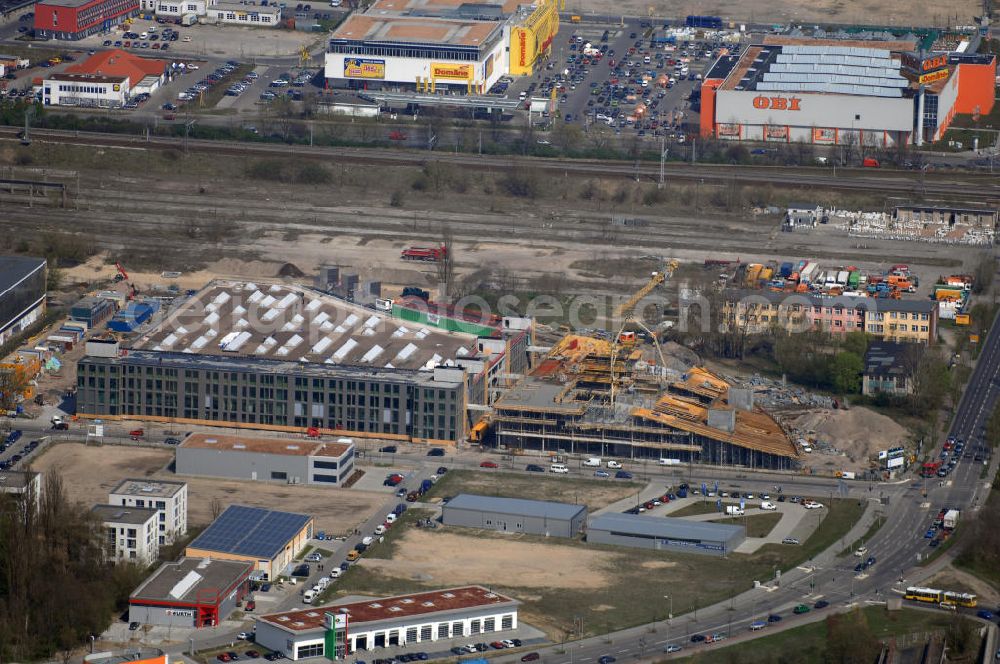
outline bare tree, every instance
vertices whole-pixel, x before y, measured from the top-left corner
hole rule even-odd
[[[454,236],[450,225],[444,224],[441,229],[441,239],[440,243],[442,250],[442,254],[439,261],[436,264],[437,279],[441,298],[447,301],[451,293],[454,276]]]
[[[223,508],[221,500],[217,497],[213,497],[210,503],[210,509],[212,516],[213,520],[217,519],[221,515]]]

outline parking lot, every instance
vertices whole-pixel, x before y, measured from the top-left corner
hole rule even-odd
[[[653,25],[647,21],[634,21],[623,24],[564,24],[556,38],[552,58],[535,76],[515,81],[508,90],[508,95],[516,95],[527,102],[527,98],[549,98],[556,89],[557,114],[564,122],[578,124],[588,131],[594,126],[607,126],[619,136],[660,137],[683,142],[697,131],[698,115],[691,102],[697,99],[701,79],[724,45],[701,41],[669,43],[662,24]],[[739,47],[729,47],[731,53]]]

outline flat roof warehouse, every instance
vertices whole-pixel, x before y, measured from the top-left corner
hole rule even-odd
[[[305,440],[283,440],[237,436],[195,433],[187,437],[179,447],[207,449],[216,449],[224,451],[238,451],[295,456],[319,456],[338,457],[344,455],[353,445],[349,443],[329,442],[321,442]]]
[[[484,607],[517,606],[518,601],[480,586],[467,586],[364,601],[266,615],[260,616],[260,620],[289,631],[298,632],[323,628],[325,612],[347,614],[352,625],[389,620],[396,620],[436,613],[459,611]]]
[[[332,40],[358,41],[405,45],[416,43],[437,44],[471,47],[479,47],[490,40],[491,36],[500,30],[500,23],[487,21],[468,21],[431,17],[397,16],[385,16],[370,14],[354,14],[331,35]]]

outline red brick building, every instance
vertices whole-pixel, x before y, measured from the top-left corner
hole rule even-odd
[[[129,17],[137,15],[140,8],[140,0],[40,0],[35,6],[34,27],[37,38],[46,39],[78,40],[96,33],[109,30]]]

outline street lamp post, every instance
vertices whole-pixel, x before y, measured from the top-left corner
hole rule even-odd
[[[672,603],[672,595],[665,595],[664,598],[668,600],[669,604],[668,615],[668,626],[672,619],[673,614]]]

